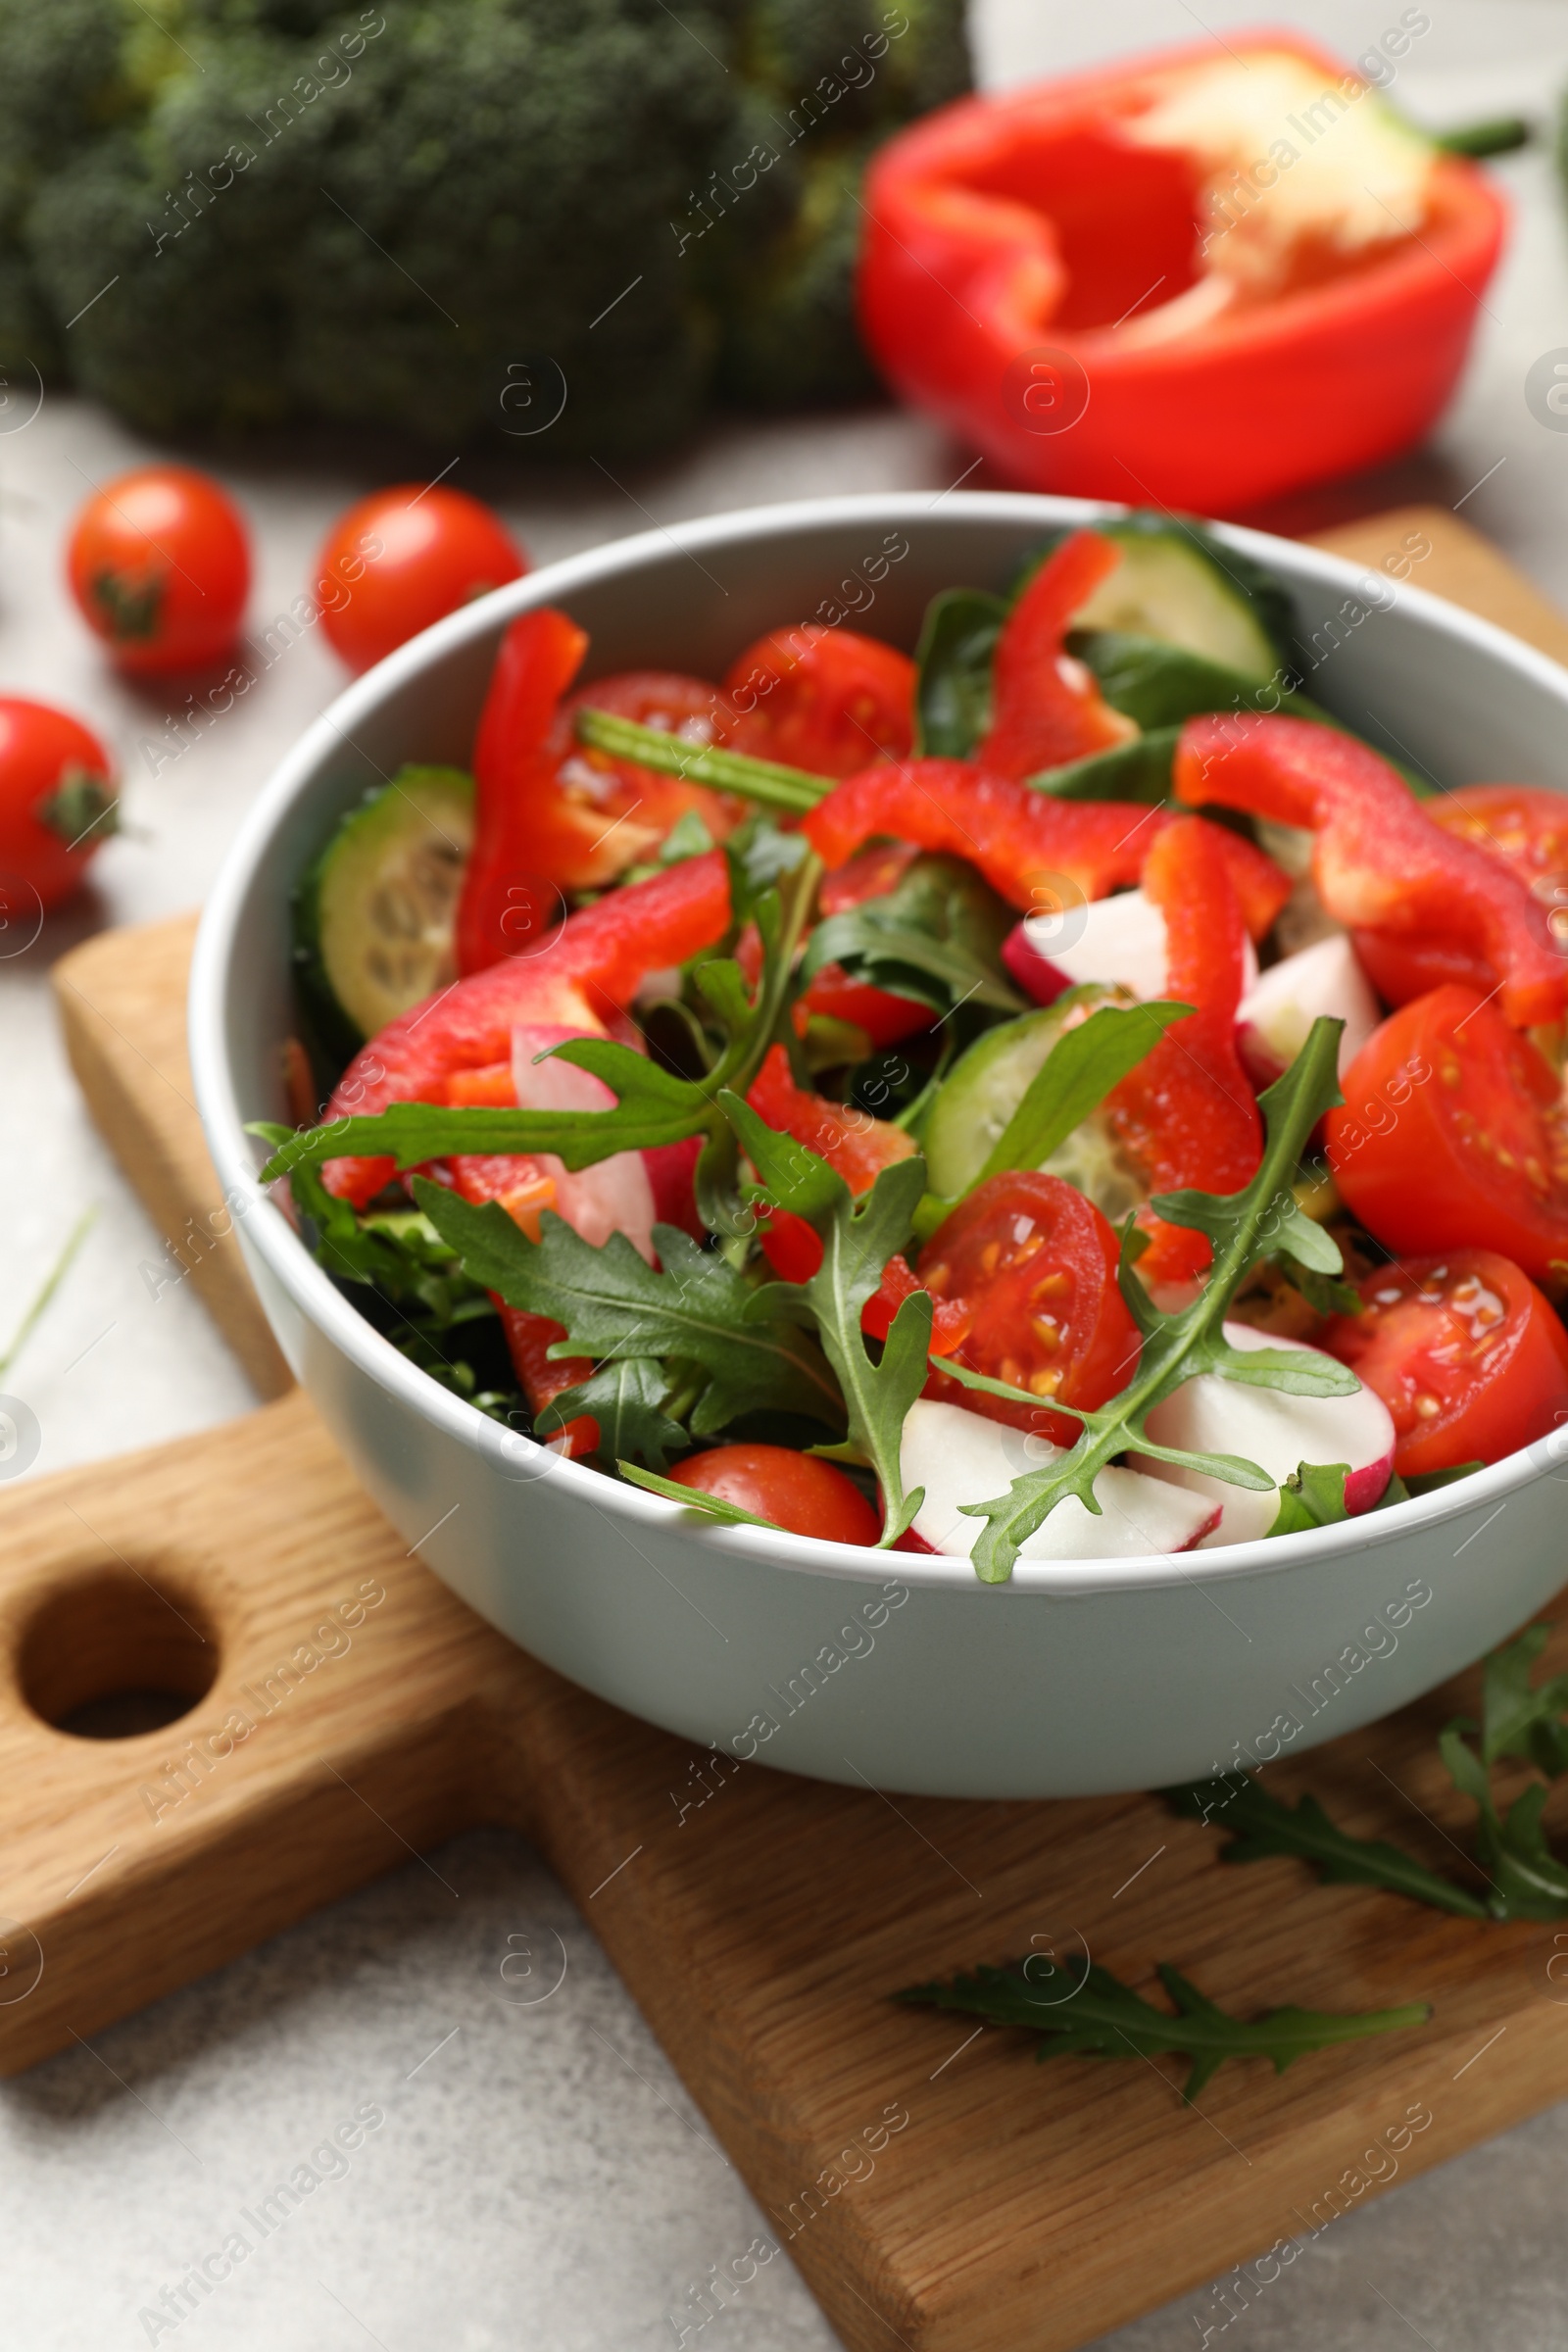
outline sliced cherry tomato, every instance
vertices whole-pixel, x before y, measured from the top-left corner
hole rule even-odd
[[[147,466],[120,476],[89,498],[75,517],[68,550],[68,571],[73,594],[90,627],[106,643],[122,670],[149,673],[192,668],[218,660],[234,645],[250,589],[250,559],[246,528],[238,509],[217,482],[204,473],[182,466]]]
[[[1166,998],[1196,1007],[1192,1015],[1177,1023],[1106,1099],[1106,1113],[1122,1147],[1142,1169],[1152,1193],[1194,1188],[1226,1195],[1248,1184],[1261,1157],[1262,1130],[1253,1093],[1238,1058],[1236,1017],[1244,984],[1246,927],[1217,826],[1182,818],[1160,833],[1145,866],[1144,889],[1164,914],[1167,936]],[[1138,1265],[1146,1285],[1178,1282],[1200,1274],[1211,1260],[1211,1245],[1200,1232],[1164,1222],[1144,1208],[1137,1221],[1152,1237]]]
[[[722,694],[711,682],[679,673],[637,671],[617,674],[577,687],[563,704],[545,748],[556,762],[548,789],[532,807],[540,831],[540,858],[548,858],[553,878],[569,890],[603,886],[630,867],[654,858],[680,817],[689,813],[701,819],[713,841],[724,839],[747,812],[747,803],[699,784],[621,760],[577,741],[574,722],[579,709],[598,708],[701,747],[725,740],[728,712]]]
[[[1320,1339],[1385,1402],[1396,1424],[1395,1470],[1409,1477],[1476,1461],[1496,1462],[1568,1419],[1568,1333],[1542,1293],[1511,1260],[1488,1250],[1460,1248],[1441,1256],[1406,1260],[1376,1268],[1360,1281],[1361,1313],[1335,1318]]]
[[[1472,989],[1452,985],[1432,992],[1389,1016],[1351,1063],[1343,1080],[1345,1103],[1327,1113],[1328,1157],[1343,1199],[1362,1223],[1390,1250],[1421,1255],[1472,1246],[1495,1250],[1515,1261],[1532,1279],[1557,1287],[1568,1259],[1568,1144],[1558,1080],[1543,1054]]]
[[[687,1457],[668,1473],[675,1484],[713,1495],[800,1535],[815,1540],[872,1546],[881,1535],[879,1517],[851,1480],[825,1460],[787,1447],[763,1444],[736,1444]]]
[[[1051,555],[1017,598],[1000,634],[993,664],[993,718],[975,757],[986,772],[1008,778],[1026,778],[1123,741],[1138,733],[1136,725],[1106,703],[1091,670],[1065,653],[1064,639],[1073,615],[1122,559],[1120,548],[1092,531],[1076,531]]]
[[[0,697],[0,955],[25,947],[28,920],[67,898],[77,887],[94,853],[116,828],[118,803],[109,757],[95,736],[66,712],[22,698]]]
[[[405,483],[380,490],[358,502],[337,519],[319,552],[315,586],[327,638],[343,661],[356,671],[367,669],[414,636],[470,601],[522,574],[529,568],[526,556],[490,507],[455,488]]]
[[[729,749],[834,778],[853,774],[880,756],[906,758],[912,741],[915,669],[907,657],[878,640],[817,623],[770,632],[738,657],[722,682],[737,714],[727,736]]]
[[[1040,1409],[967,1390],[951,1376],[934,1370],[924,1393],[1070,1446],[1078,1434],[1077,1424],[1045,1408],[1054,1396],[1092,1409],[1122,1388],[1137,1364],[1138,1330],[1117,1287],[1118,1239],[1100,1210],[1065,1180],[1044,1172],[1017,1171],[997,1175],[976,1186],[928,1240],[915,1265],[916,1278],[940,1303],[961,1301],[972,1314],[968,1335],[951,1352],[972,1369],[1027,1390],[1042,1400]]]
[[[1546,930],[1562,952],[1568,956],[1568,796],[1541,787],[1507,784],[1479,784],[1459,788],[1424,804],[1425,812],[1444,829],[1508,866],[1523,879],[1545,909]],[[1497,983],[1492,964],[1459,944],[1427,936],[1401,937],[1381,931],[1357,930],[1353,942],[1375,986],[1388,1003],[1396,1006],[1447,983],[1477,984],[1482,995]]]

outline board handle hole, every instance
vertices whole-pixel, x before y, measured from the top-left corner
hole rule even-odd
[[[214,1686],[221,1655],[215,1629],[184,1589],[167,1590],[160,1580],[116,1568],[80,1578],[50,1594],[24,1628],[18,1657],[18,1676],[26,1705],[49,1726],[75,1738],[107,1740],[123,1739],[158,1730],[185,1716]]]

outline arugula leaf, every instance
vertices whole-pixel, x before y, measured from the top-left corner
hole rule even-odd
[[[1526,1788],[1503,1816],[1499,1811],[1492,1788],[1492,1766],[1502,1756],[1516,1757],[1554,1779],[1568,1770],[1568,1674],[1532,1688],[1529,1677],[1553,1629],[1537,1625],[1485,1660],[1481,1726],[1456,1718],[1440,1734],[1439,1750],[1454,1786],[1476,1806],[1475,1861],[1490,1883],[1485,1899],[1426,1868],[1392,1843],[1353,1838],[1337,1827],[1314,1797],[1303,1796],[1293,1811],[1247,1775],[1233,1775],[1161,1791],[1179,1815],[1207,1822],[1219,1813],[1233,1839],[1221,1856],[1229,1863],[1290,1853],[1314,1865],[1325,1880],[1372,1885],[1461,1916],[1501,1921],[1568,1919],[1568,1868],[1550,1851],[1541,1820],[1549,1789],[1540,1782]]]
[[[1192,2061],[1182,2095],[1191,2104],[1227,2058],[1265,2057],[1279,2074],[1301,2055],[1330,2045],[1425,2024],[1433,2013],[1425,2002],[1348,2015],[1285,2006],[1246,2022],[1220,2009],[1168,1963],[1156,1970],[1176,2013],[1155,2007],[1102,1966],[1087,1961],[1065,1964],[1035,1952],[1023,1960],[904,1989],[892,1997],[904,2003],[955,2010],[1040,2034],[1039,2061],[1059,2055],[1150,2058],[1172,2051]]]
[[[1169,1026],[1192,1013],[1193,1007],[1160,1000],[1127,1006],[1102,1005],[1084,1023],[1063,1033],[1036,1073],[975,1182],[1010,1169],[1038,1169],[1127,1073],[1147,1055]]]
[[[616,1464],[621,1475],[627,1482],[675,1501],[704,1515],[725,1523],[749,1525],[777,1530],[777,1523],[752,1513],[720,1496],[683,1485],[641,1468],[625,1459]]]
[[[1358,1385],[1346,1367],[1294,1349],[1235,1350],[1224,1341],[1221,1325],[1230,1298],[1252,1265],[1263,1256],[1299,1258],[1329,1273],[1342,1271],[1340,1252],[1331,1236],[1304,1215],[1290,1190],[1305,1141],[1324,1110],[1341,1100],[1336,1071],[1340,1021],[1319,1017],[1295,1063],[1261,1099],[1268,1134],[1257,1174],[1240,1193],[1226,1197],[1188,1192],[1155,1197],[1152,1204],[1160,1217],[1209,1235],[1215,1250],[1208,1284],[1187,1307],[1171,1315],[1156,1309],[1134,1269],[1139,1238],[1130,1219],[1124,1233],[1118,1283],[1144,1337],[1139,1366],[1126,1388],[1102,1407],[1089,1410],[1052,1401],[1082,1424],[1082,1436],[1068,1451],[1014,1480],[1007,1494],[960,1507],[985,1522],[971,1556],[982,1582],[1005,1581],[1023,1544],[1059,1502],[1073,1494],[1098,1513],[1093,1482],[1100,1471],[1129,1449],[1191,1467],[1260,1492],[1275,1484],[1255,1466],[1233,1456],[1201,1455],[1153,1444],[1144,1432],[1148,1413],[1197,1371],[1305,1395],[1353,1394]],[[977,1376],[956,1361],[937,1360],[961,1383],[1009,1396],[1024,1394]]]
[[[543,1212],[539,1244],[532,1243],[498,1203],[476,1206],[443,1187],[416,1176],[415,1195],[435,1228],[459,1253],[468,1274],[516,1308],[550,1317],[564,1326],[567,1337],[551,1348],[552,1356],[612,1358],[680,1356],[710,1375],[689,1424],[695,1436],[710,1435],[749,1410],[794,1411],[833,1427],[842,1423],[843,1409],[830,1372],[810,1341],[778,1314],[755,1313],[760,1295],[720,1254],[701,1250],[683,1231],[661,1225],[653,1230],[663,1271],[650,1267],[623,1233],[613,1234],[602,1248],[593,1248],[552,1211]]]
[[[1277,1515],[1267,1532],[1270,1537],[1308,1531],[1346,1520],[1348,1515],[1345,1500],[1345,1484],[1349,1472],[1349,1464],[1318,1465],[1301,1462],[1283,1484]]]
[[[1427,1868],[1391,1842],[1356,1838],[1338,1828],[1315,1797],[1304,1794],[1294,1809],[1267,1791],[1252,1775],[1233,1775],[1165,1789],[1159,1792],[1180,1817],[1215,1823],[1231,1835],[1219,1857],[1226,1863],[1243,1864],[1285,1854],[1310,1863],[1326,1883],[1369,1885],[1460,1916],[1483,1920],[1492,1915],[1486,1900]]]
[[[1568,1869],[1549,1851],[1540,1820],[1549,1790],[1540,1782],[1525,1789],[1504,1817],[1499,1816],[1492,1790],[1490,1767],[1463,1737],[1476,1728],[1464,1719],[1457,1719],[1440,1735],[1439,1749],[1455,1787],[1477,1806],[1476,1856],[1493,1883],[1492,1913],[1498,1919],[1548,1920],[1568,1916]]]
[[[611,755],[654,770],[747,798],[797,815],[806,812],[831,790],[834,780],[779,763],[760,760],[722,748],[696,745],[669,731],[651,728],[607,711],[585,707],[576,713],[575,728],[579,740]]]
[[[734,958],[711,957],[697,967],[695,983],[721,1024],[727,1042],[713,1067],[701,1080],[678,1077],[636,1050],[609,1038],[570,1039],[550,1053],[600,1077],[617,1099],[612,1108],[594,1110],[460,1107],[398,1102],[379,1114],[342,1118],[300,1133],[258,1122],[249,1129],[276,1146],[259,1180],[267,1183],[308,1164],[360,1153],[392,1156],[400,1171],[456,1153],[553,1153],[575,1171],[624,1151],[654,1148],[703,1134],[705,1142],[697,1172],[698,1200],[710,1227],[731,1230],[735,1200],[733,1136],[714,1099],[721,1086],[749,1087],[788,1015],[795,955],[822,867],[809,852],[796,861],[784,897],[770,889],[755,901],[753,909],[763,949],[762,970],[754,996]]]
[[[671,1393],[671,1384],[663,1365],[652,1356],[632,1356],[601,1363],[585,1380],[562,1394],[535,1415],[535,1433],[544,1439],[579,1415],[592,1415],[599,1427],[598,1454],[611,1463],[628,1455],[662,1473],[669,1453],[687,1451],[692,1442],[686,1430],[659,1409]]]
[[[888,1261],[908,1237],[912,1212],[924,1187],[924,1162],[917,1154],[881,1169],[869,1193],[857,1202],[839,1172],[808,1149],[772,1129],[736,1095],[726,1094],[723,1105],[773,1204],[808,1219],[823,1242],[823,1258],[817,1272],[805,1284],[770,1284],[753,1296],[753,1314],[782,1316],[814,1327],[840,1386],[848,1417],[848,1441],[840,1458],[863,1458],[877,1474],[884,1501],[883,1546],[903,1534],[923,1501],[923,1489],[905,1496],[899,1458],[904,1420],[926,1379],[933,1307],[930,1294],[920,1290],[902,1302],[876,1362],[869,1356],[860,1326],[861,1309],[880,1283]]]
[[[857,978],[926,1003],[940,1013],[968,1001],[1015,1013],[1025,1009],[1025,1002],[1006,979],[1001,956],[1002,945],[1017,917],[965,860],[931,854],[913,859],[891,891],[816,924],[800,970],[805,985],[827,963],[840,962]]]
[[[928,603],[915,655],[915,756],[966,759],[991,725],[993,654],[1009,607],[1004,599],[981,590],[954,588],[937,593]]]
[[[1549,1641],[1552,1628],[1538,1624],[1487,1658],[1484,1669],[1482,1756],[1488,1765],[1508,1754],[1536,1766],[1548,1777],[1556,1777],[1568,1771],[1568,1673],[1559,1675],[1532,1689],[1529,1674]]]
[[[313,1255],[335,1278],[377,1289],[393,1304],[416,1307],[438,1327],[494,1311],[483,1286],[464,1274],[456,1253],[417,1210],[360,1217],[350,1202],[327,1193],[316,1167],[308,1161],[297,1164],[290,1178],[295,1206],[315,1233]],[[277,1124],[258,1129],[268,1141],[284,1142],[294,1131]]]

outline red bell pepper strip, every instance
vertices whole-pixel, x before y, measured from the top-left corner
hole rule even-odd
[[[1549,934],[1546,911],[1518,871],[1431,820],[1395,769],[1366,745],[1310,722],[1276,716],[1226,714],[1191,718],[1183,729],[1172,770],[1176,796],[1190,805],[1217,802],[1315,833],[1313,876],[1328,913],[1348,926],[1447,943],[1480,956],[1497,978],[1500,1010],[1516,1028],[1552,1022],[1568,1004],[1568,965]]]
[[[993,660],[993,721],[975,756],[988,774],[1024,778],[1102,750],[1138,733],[1136,724],[1105,703],[1093,673],[1066,654],[1063,642],[1073,616],[1122,559],[1114,543],[1088,530],[1074,533],[1057,548],[1017,598],[1001,632]]]
[[[587,635],[561,611],[545,606],[520,615],[509,625],[500,647],[475,738],[476,830],[458,911],[454,942],[459,971],[470,973],[534,943],[514,937],[507,918],[516,913],[508,889],[539,876],[529,822],[543,778],[539,756],[562,696],[579,667],[589,642]]]
[[[1562,882],[1568,871],[1568,797],[1544,787],[1499,783],[1484,783],[1457,788],[1423,805],[1434,822],[1518,872],[1545,907],[1548,932],[1559,948],[1568,954],[1568,897]],[[1361,928],[1352,934],[1355,951],[1380,997],[1396,1007],[1437,988],[1454,984],[1470,986],[1483,997],[1495,985],[1496,976],[1484,957],[1452,941]]]
[[[502,1062],[511,1052],[512,1029],[521,1022],[557,1023],[603,1035],[608,1020],[627,1005],[646,972],[684,961],[724,935],[730,916],[728,870],[723,853],[717,850],[676,864],[643,882],[626,886],[567,917],[549,949],[535,957],[514,956],[462,980],[393,1021],[356,1054],[334,1090],[325,1118],[374,1114],[396,1101],[440,1102],[453,1072]],[[322,1176],[328,1190],[363,1206],[395,1172],[391,1158],[360,1156],[328,1161]]]
[[[1164,913],[1168,939],[1167,996],[1195,1007],[1194,1015],[1177,1023],[1106,1100],[1106,1110],[1119,1141],[1155,1192],[1194,1188],[1227,1195],[1249,1183],[1261,1157],[1262,1132],[1253,1093],[1236,1054],[1236,1013],[1243,990],[1246,926],[1220,845],[1229,837],[1218,827],[1187,818],[1162,831],[1144,869],[1143,888]],[[1152,1237],[1137,1265],[1146,1284],[1173,1283],[1200,1274],[1212,1255],[1206,1236],[1166,1223],[1144,1208],[1137,1223]]]
[[[1382,101],[1338,58],[1298,35],[1272,28],[1212,45],[1176,49],[941,108],[884,143],[865,178],[858,306],[869,351],[896,392],[988,454],[1005,478],[1039,488],[1225,514],[1375,464],[1422,438],[1450,395],[1501,243],[1505,204],[1474,164],[1433,152],[1412,203],[1379,209],[1351,184],[1375,233],[1343,251],[1332,222],[1285,250],[1276,282],[1250,282],[1235,269],[1270,214],[1268,188],[1300,189],[1292,172],[1325,127],[1349,138]],[[1239,126],[1230,149],[1189,136],[1150,144],[1147,120],[1169,101],[1227,77],[1242,94],[1280,69],[1299,78],[1303,102],[1293,128],[1288,95],[1268,130],[1247,120],[1246,97],[1215,110]]]
[[[586,705],[706,745],[723,738],[734,717],[718,687],[699,678],[664,671],[625,671],[566,693],[589,641],[564,612],[543,607],[513,621],[503,639],[475,739],[476,828],[456,925],[456,961],[465,975],[510,956],[534,954],[564,891],[603,887],[657,851],[675,822],[688,811],[699,814],[713,839],[723,839],[744,812],[743,803],[682,778],[659,773],[577,741],[576,714]]]
[[[1059,801],[1017,781],[988,774],[971,762],[920,760],[871,767],[841,783],[803,819],[802,829],[829,868],[837,868],[873,835],[887,835],[969,859],[1007,903],[1017,907],[1060,906],[1063,882],[1092,901],[1139,880],[1155,840],[1174,821],[1169,812],[1126,804]],[[1273,860],[1229,830],[1210,828],[1254,939],[1265,934],[1290,893],[1290,882]]]

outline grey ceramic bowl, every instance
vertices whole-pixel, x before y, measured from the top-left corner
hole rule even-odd
[[[1215,1552],[1100,1564],[1022,1564],[1006,1587],[981,1588],[966,1562],[814,1544],[779,1533],[716,1527],[507,1432],[418,1372],[367,1323],[311,1259],[279,1208],[258,1193],[248,1119],[284,1116],[277,1049],[291,1024],[286,911],[293,883],[341,811],[404,760],[466,762],[499,634],[512,615],[545,601],[565,606],[592,633],[592,670],[662,665],[715,676],[756,634],[794,619],[833,615],[910,647],[928,595],[955,582],[999,586],[1041,532],[1103,511],[1062,498],[956,493],[842,499],[757,510],[627,539],[536,572],[442,622],[356,683],[316,723],[264,789],[226,861],[201,926],[191,983],[190,1035],[199,1108],[255,1280],[283,1350],[369,1494],[450,1588],[504,1632],[578,1684],[704,1747],[831,1780],[956,1796],[1027,1797],[1146,1788],[1307,1747],[1393,1710],[1475,1658],[1544,1602],[1563,1581],[1568,1471],[1549,1440],[1444,1492],[1337,1528]],[[1284,541],[1230,530],[1221,535],[1274,568],[1296,591],[1304,634],[1325,654],[1310,689],[1353,724],[1448,784],[1506,777],[1568,787],[1568,674],[1505,634],[1420,591],[1418,550],[1402,583]]]

